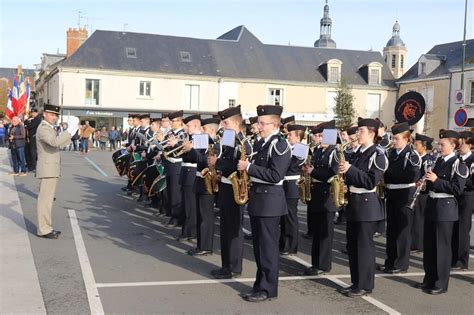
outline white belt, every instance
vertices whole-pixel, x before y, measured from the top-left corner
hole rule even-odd
[[[181,165],[184,167],[190,167],[195,168],[197,167],[197,163],[187,163],[183,162]]]
[[[311,182],[316,183],[325,183],[325,182],[317,180],[318,179],[313,178],[312,177]]]
[[[450,198],[454,198],[454,195],[452,195],[445,193],[438,193],[431,191],[429,191],[429,197],[433,199]]]
[[[272,185],[282,185],[284,180],[280,180],[280,181],[276,183],[272,183],[264,181],[260,179],[254,177],[250,177],[251,182],[263,184]]]
[[[361,188],[353,186],[349,186],[349,191],[352,193],[358,194],[371,193],[376,192],[376,188],[374,188],[370,190],[364,189],[366,188]]]
[[[413,187],[417,186],[416,185],[415,183],[411,183],[407,184],[387,184],[384,186],[388,189],[392,189],[394,190],[399,189],[403,189]]]
[[[196,176],[201,178],[205,178],[204,177],[200,171],[196,171]]]
[[[284,179],[285,181],[298,180],[300,179],[300,175],[288,175],[290,176],[285,176]]]
[[[221,176],[221,183],[228,184],[232,185],[232,183],[227,177]]]
[[[182,158],[178,158],[168,157],[167,160],[172,163],[178,163],[182,162]]]

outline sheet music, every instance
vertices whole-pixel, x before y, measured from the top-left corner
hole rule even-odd
[[[295,156],[300,159],[305,160],[306,160],[309,153],[309,145],[301,143],[296,143],[293,148],[292,153],[293,156]]]
[[[209,136],[206,134],[196,134],[192,136],[193,146],[194,149],[207,149],[209,144]]]
[[[337,141],[338,133],[336,129],[324,129],[323,132],[323,136],[322,143],[326,145],[336,145]]]
[[[230,129],[226,129],[223,134],[221,143],[222,143],[223,146],[235,147],[236,133],[235,131]]]

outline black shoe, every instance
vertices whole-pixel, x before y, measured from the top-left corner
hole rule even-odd
[[[280,255],[282,256],[286,256],[290,255],[290,252],[288,251],[280,251]]]
[[[174,218],[171,218],[168,222],[168,223],[164,225],[167,227],[177,227],[178,225],[178,224]]]
[[[376,232],[375,232],[373,237],[376,238],[382,237],[384,235],[382,233]]]
[[[206,250],[194,249],[196,250],[190,251],[188,253],[189,255],[194,256],[203,256],[212,255],[213,253],[212,251]]]
[[[348,287],[342,287],[337,289],[338,292],[344,294],[346,294],[357,287],[353,286],[355,285],[352,285]]]
[[[468,267],[467,266],[457,265],[450,268],[452,269],[450,270],[455,271],[463,271],[468,270]]]
[[[245,299],[250,296],[254,294],[255,293],[252,289],[252,291],[247,292],[243,293],[245,292],[241,292],[239,295],[243,298]]]
[[[306,239],[312,240],[313,239],[313,235],[311,234],[306,233],[302,234],[302,237]]]
[[[326,272],[322,270],[318,269],[314,267],[310,267],[310,268],[305,269],[304,274],[310,276],[316,276],[325,274]]]
[[[407,270],[406,269],[402,269],[393,267],[391,268],[386,268],[382,271],[389,274],[403,274],[407,272]]]
[[[227,269],[223,268],[218,268],[220,269],[215,269],[210,272],[211,275],[214,276],[218,274],[225,273],[229,273],[231,272]]]
[[[426,292],[432,295],[437,295],[442,294],[447,292],[447,290],[438,288],[436,287],[433,288],[426,291]]]
[[[346,295],[349,297],[359,297],[367,295],[372,293],[372,290],[366,290],[355,288],[346,293]]]
[[[429,285],[423,282],[419,283],[418,283],[414,285],[415,288],[425,290],[429,289],[430,287]]]
[[[57,239],[61,233],[61,231],[52,230],[50,233],[43,235],[39,235],[39,237],[41,237],[51,239]]]
[[[249,302],[261,302],[265,301],[269,299],[267,293],[263,291],[259,291],[261,292],[254,292],[251,294],[245,297],[244,299]]]
[[[224,270],[224,272],[213,275],[215,279],[226,279],[239,278],[241,275],[241,273],[231,272],[225,272]]]
[[[423,251],[419,249],[414,249],[410,250],[410,253],[422,253]]]
[[[376,266],[376,270],[378,271],[385,272],[385,270],[389,267],[385,267],[385,265],[377,264]]]

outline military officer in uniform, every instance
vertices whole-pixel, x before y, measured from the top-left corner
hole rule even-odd
[[[388,166],[388,161],[383,151],[375,144],[378,134],[379,122],[373,119],[367,118],[358,121],[358,136],[360,147],[350,160],[339,164],[339,172],[345,174],[345,182],[349,189],[348,205],[346,209],[347,221],[346,233],[350,272],[352,285],[347,288],[340,288],[340,292],[351,297],[361,296],[370,294],[374,288],[375,268],[375,246],[373,238],[380,221],[384,220],[384,212],[381,200],[376,192],[376,187],[382,178],[385,171]]]
[[[239,277],[242,271],[243,247],[243,243],[244,237],[242,228],[243,220],[243,207],[235,202],[232,184],[228,177],[237,170],[237,165],[240,158],[242,146],[245,146],[246,154],[250,154],[252,149],[248,141],[244,140],[244,136],[241,131],[242,122],[241,105],[218,112],[224,129],[228,129],[234,131],[236,135],[234,147],[222,144],[222,153],[220,157],[212,156],[208,156],[208,165],[213,166],[222,173],[217,202],[217,204],[220,209],[220,229],[221,259],[222,267],[210,272],[216,279],[225,279]]]
[[[37,235],[49,239],[57,239],[61,232],[53,229],[52,224],[52,209],[57,183],[60,176],[60,148],[64,147],[69,144],[71,137],[77,132],[79,121],[68,121],[68,129],[57,136],[55,129],[60,111],[60,107],[48,104],[44,104],[43,120],[38,127],[36,134],[36,144],[38,156],[36,176],[40,181],[40,185],[37,203],[37,216],[38,220]]]
[[[423,240],[424,216],[428,194],[428,190],[422,189],[415,202],[413,222],[411,230],[411,251],[416,252],[421,252],[423,249]],[[427,170],[434,161],[433,155],[429,152],[432,148],[432,143],[434,139],[425,135],[419,134],[415,134],[415,140],[414,147],[421,158],[421,166],[419,178],[417,180],[421,179],[425,174],[425,170]]]
[[[432,170],[426,173],[427,189],[429,192],[425,214],[424,238],[423,251],[423,264],[425,275],[423,282],[416,285],[416,287],[422,289],[429,294],[436,295],[447,292],[452,260],[452,239],[454,223],[459,220],[458,203],[456,199],[462,195],[469,172],[463,160],[457,156],[455,150],[458,148],[460,135],[456,131],[448,130],[440,130],[439,137],[438,148],[441,155],[437,160]]]
[[[287,214],[287,206],[283,186],[283,182],[291,161],[291,149],[287,142],[280,134],[280,117],[283,107],[273,105],[259,105],[257,109],[260,134],[264,140],[262,147],[256,154],[254,162],[251,163],[247,160],[240,160],[237,167],[241,171],[247,171],[251,179],[252,185],[250,191],[248,208],[253,236],[253,248],[257,267],[256,280],[251,291],[241,295],[245,300],[251,302],[260,302],[278,296],[279,245],[279,231],[280,217]]]
[[[413,211],[407,207],[410,203],[413,195],[416,189],[416,182],[419,177],[422,160],[418,154],[411,146],[411,132],[409,124],[405,122],[394,125],[391,129],[393,148],[389,151],[388,156],[389,165],[387,170],[384,175],[385,185],[386,206],[387,212],[386,253],[387,257],[383,268],[381,268],[384,272],[393,274],[406,272],[409,266],[409,262],[411,246],[411,228],[413,220]]]
[[[282,216],[280,225],[281,229],[280,243],[280,253],[283,255],[296,254],[298,250],[298,230],[299,232],[298,221],[297,208],[299,197],[298,182],[300,178],[301,171],[305,161],[296,156],[292,156],[291,162],[286,174],[285,179],[283,184],[288,211],[288,215]],[[306,127],[301,125],[288,125],[288,131],[287,138],[292,150],[297,143],[301,143],[305,136]]]
[[[312,267],[306,269],[304,274],[311,275],[319,275],[330,271],[332,266],[332,250],[334,230],[334,217],[337,210],[331,195],[330,185],[328,182],[330,178],[337,174],[339,166],[337,160],[337,153],[334,145],[330,145],[322,143],[313,153],[313,157],[311,165],[305,165],[305,173],[310,175],[312,179],[311,192],[311,203],[313,234],[313,238],[311,254],[312,260]],[[326,129],[336,129],[335,120],[321,124],[321,128]]]
[[[452,269],[457,270],[467,270],[469,265],[470,237],[470,231],[472,223],[472,215],[474,204],[474,186],[472,180],[472,172],[469,172],[464,191],[458,199],[459,215],[459,221],[454,223],[452,248],[453,252]],[[469,131],[462,131],[460,134],[460,146],[458,151],[461,158],[464,162],[469,170],[472,170],[474,160],[474,156],[471,151],[471,147],[473,142],[473,133]]]

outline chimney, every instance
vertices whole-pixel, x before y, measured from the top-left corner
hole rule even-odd
[[[69,28],[67,32],[67,57],[69,57],[87,40],[88,36],[88,32],[86,28],[78,28],[80,29],[73,28]]]

